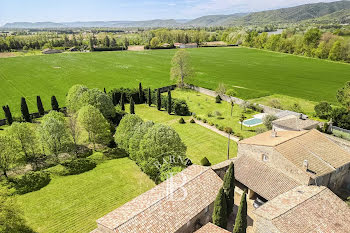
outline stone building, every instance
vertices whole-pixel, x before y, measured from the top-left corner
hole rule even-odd
[[[230,232],[226,230],[211,223],[208,223],[195,232],[196,233],[230,233]]]
[[[332,191],[337,192],[350,175],[350,153],[342,147],[335,143],[323,134],[316,130],[308,131],[269,131],[243,140],[238,143],[238,158],[235,163],[235,173],[236,179],[250,190],[249,196],[252,197],[254,192],[269,200],[299,185],[313,185],[329,187]]]
[[[350,233],[350,209],[345,202],[340,199],[327,188],[326,187],[310,186],[299,186],[273,199],[254,211],[255,217],[253,231],[257,233],[297,233],[301,232],[314,233],[318,233],[322,232],[327,233]]]
[[[223,182],[215,172],[210,168],[197,165],[193,165],[150,190],[144,193],[101,218],[97,220],[98,228],[92,232],[97,233],[110,233],[114,232],[125,233],[144,232],[142,233],[159,232],[165,233],[170,232],[184,233],[196,231],[202,226],[208,223],[211,219],[213,208],[213,203],[219,190],[222,186]]]

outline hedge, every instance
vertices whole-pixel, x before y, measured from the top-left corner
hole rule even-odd
[[[51,180],[50,176],[48,172],[35,172],[31,171],[27,173],[26,174],[12,180],[12,184],[13,183],[17,193],[19,194],[23,194],[39,190],[49,184]]]
[[[75,159],[63,162],[62,164],[67,170],[66,176],[67,175],[74,175],[78,174],[91,170],[96,167],[96,163],[89,159],[85,158],[77,158],[79,159]]]

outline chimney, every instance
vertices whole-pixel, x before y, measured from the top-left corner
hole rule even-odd
[[[307,171],[309,167],[309,163],[308,160],[304,160],[303,163],[303,167],[305,170],[306,171]]]
[[[277,132],[274,128],[271,133],[271,137],[276,138],[277,136]]]

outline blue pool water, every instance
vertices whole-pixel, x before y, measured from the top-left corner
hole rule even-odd
[[[248,126],[254,126],[259,125],[263,123],[262,119],[254,118],[253,118],[243,121],[243,125]]]

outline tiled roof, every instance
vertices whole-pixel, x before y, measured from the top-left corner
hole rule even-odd
[[[272,131],[268,131],[257,135],[240,141],[239,143],[242,144],[260,145],[263,146],[276,146],[287,141],[299,136],[308,132],[309,131],[280,131],[276,132],[278,136],[274,137],[272,135]]]
[[[350,162],[350,153],[339,146],[332,141],[317,130],[311,130],[306,133],[292,139],[276,146],[276,150],[298,167],[303,169],[303,161],[308,159],[309,169],[313,174],[310,174],[310,176],[318,176],[323,175],[329,173],[342,166]]]
[[[252,158],[248,156],[241,156],[234,162],[235,168],[235,179],[254,191],[264,198],[270,200],[281,194],[286,192],[300,185],[299,182],[289,177],[283,173],[276,169],[271,167],[265,163]]]
[[[317,233],[322,232],[326,233],[330,232],[339,233],[337,232],[350,233],[350,209],[345,202],[340,199],[328,189],[326,187],[308,186],[299,186],[292,190],[283,194],[272,200],[255,210],[255,214],[269,221],[282,233]]]
[[[313,120],[307,119],[304,120],[297,116],[293,115],[289,115],[289,116],[284,117],[276,120],[271,123],[274,125],[276,125],[282,127],[287,128],[291,130],[303,130],[308,129],[319,124],[319,122]]]
[[[222,228],[211,223],[208,223],[195,232],[196,233],[228,233],[230,232]]]
[[[241,141],[238,143],[245,144],[267,146],[272,147],[299,168],[304,170],[303,164],[304,160],[307,160],[309,165],[309,176],[314,177],[323,175],[329,173],[342,166],[350,162],[350,153],[340,146],[335,143],[317,130],[313,129],[308,131],[278,131],[276,137],[272,137],[272,130]]]
[[[101,218],[97,220],[99,226],[118,232],[128,233],[135,232],[160,232],[164,233],[169,232],[174,232],[184,225],[214,201],[218,191],[222,186],[222,181],[211,168],[197,165],[192,165],[180,173],[141,195]]]

